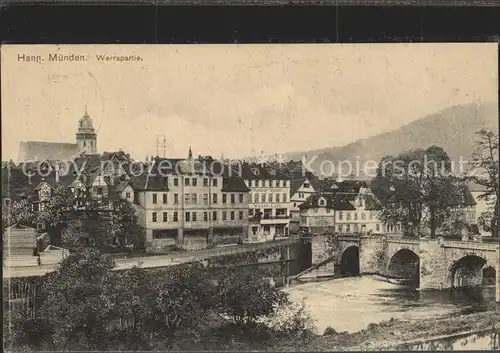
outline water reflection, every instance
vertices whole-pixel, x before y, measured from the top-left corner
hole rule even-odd
[[[495,286],[489,286],[462,288],[458,288],[440,291],[419,291],[413,288],[400,286],[399,287],[382,289],[372,295],[380,298],[381,304],[389,307],[404,308],[411,308],[424,307],[439,304],[448,306],[452,306],[459,310],[454,313],[460,314],[467,314],[472,312],[485,311],[495,309]]]
[[[500,350],[500,331],[492,332],[492,331],[487,332],[465,335],[436,340],[418,344],[402,345],[394,349],[399,351],[404,350],[409,351],[446,350]]]

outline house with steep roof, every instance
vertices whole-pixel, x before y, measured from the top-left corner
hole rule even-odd
[[[311,180],[314,180],[314,178],[303,177],[301,178],[291,180],[290,195],[290,216],[290,232],[295,233],[299,231],[300,227],[300,205],[306,201],[310,196],[316,193],[316,191]]]
[[[323,193],[316,193],[308,197],[306,201],[299,206],[300,212],[300,229],[311,234],[320,234],[328,232],[335,232],[335,219],[334,215],[335,211],[335,200],[333,194]]]

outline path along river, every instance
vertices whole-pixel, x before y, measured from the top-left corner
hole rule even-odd
[[[392,318],[405,320],[422,318],[443,317],[480,311],[495,309],[495,286],[487,286],[480,288],[467,288],[450,291],[420,291],[400,285],[390,283],[378,276],[364,276],[334,279],[326,281],[296,284],[284,289],[295,302],[303,300],[311,315],[315,321],[318,333],[322,333],[326,327],[330,326],[338,332],[347,331],[351,333],[365,329],[370,323],[378,323]]]

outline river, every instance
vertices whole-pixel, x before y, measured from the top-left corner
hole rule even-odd
[[[319,333],[323,332],[328,325],[338,332],[348,331],[350,333],[365,329],[370,323],[378,323],[392,318],[399,319],[415,319],[422,318],[443,317],[493,309],[496,305],[495,300],[495,286],[486,286],[482,288],[471,288],[448,291],[420,291],[400,285],[390,283],[378,276],[363,276],[334,279],[326,281],[295,284],[283,290],[290,294],[290,299],[296,302],[304,301],[306,306],[314,320]]]

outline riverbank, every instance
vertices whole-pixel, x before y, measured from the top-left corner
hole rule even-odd
[[[307,343],[302,346],[284,347],[280,348],[290,351],[294,350],[307,351],[342,351],[387,350],[396,349],[400,346],[407,344],[417,344],[449,336],[491,330],[500,330],[500,310],[491,311],[446,318],[406,320],[393,319],[376,324],[370,324],[366,329],[353,333],[338,333],[328,328],[324,335],[312,337]]]

